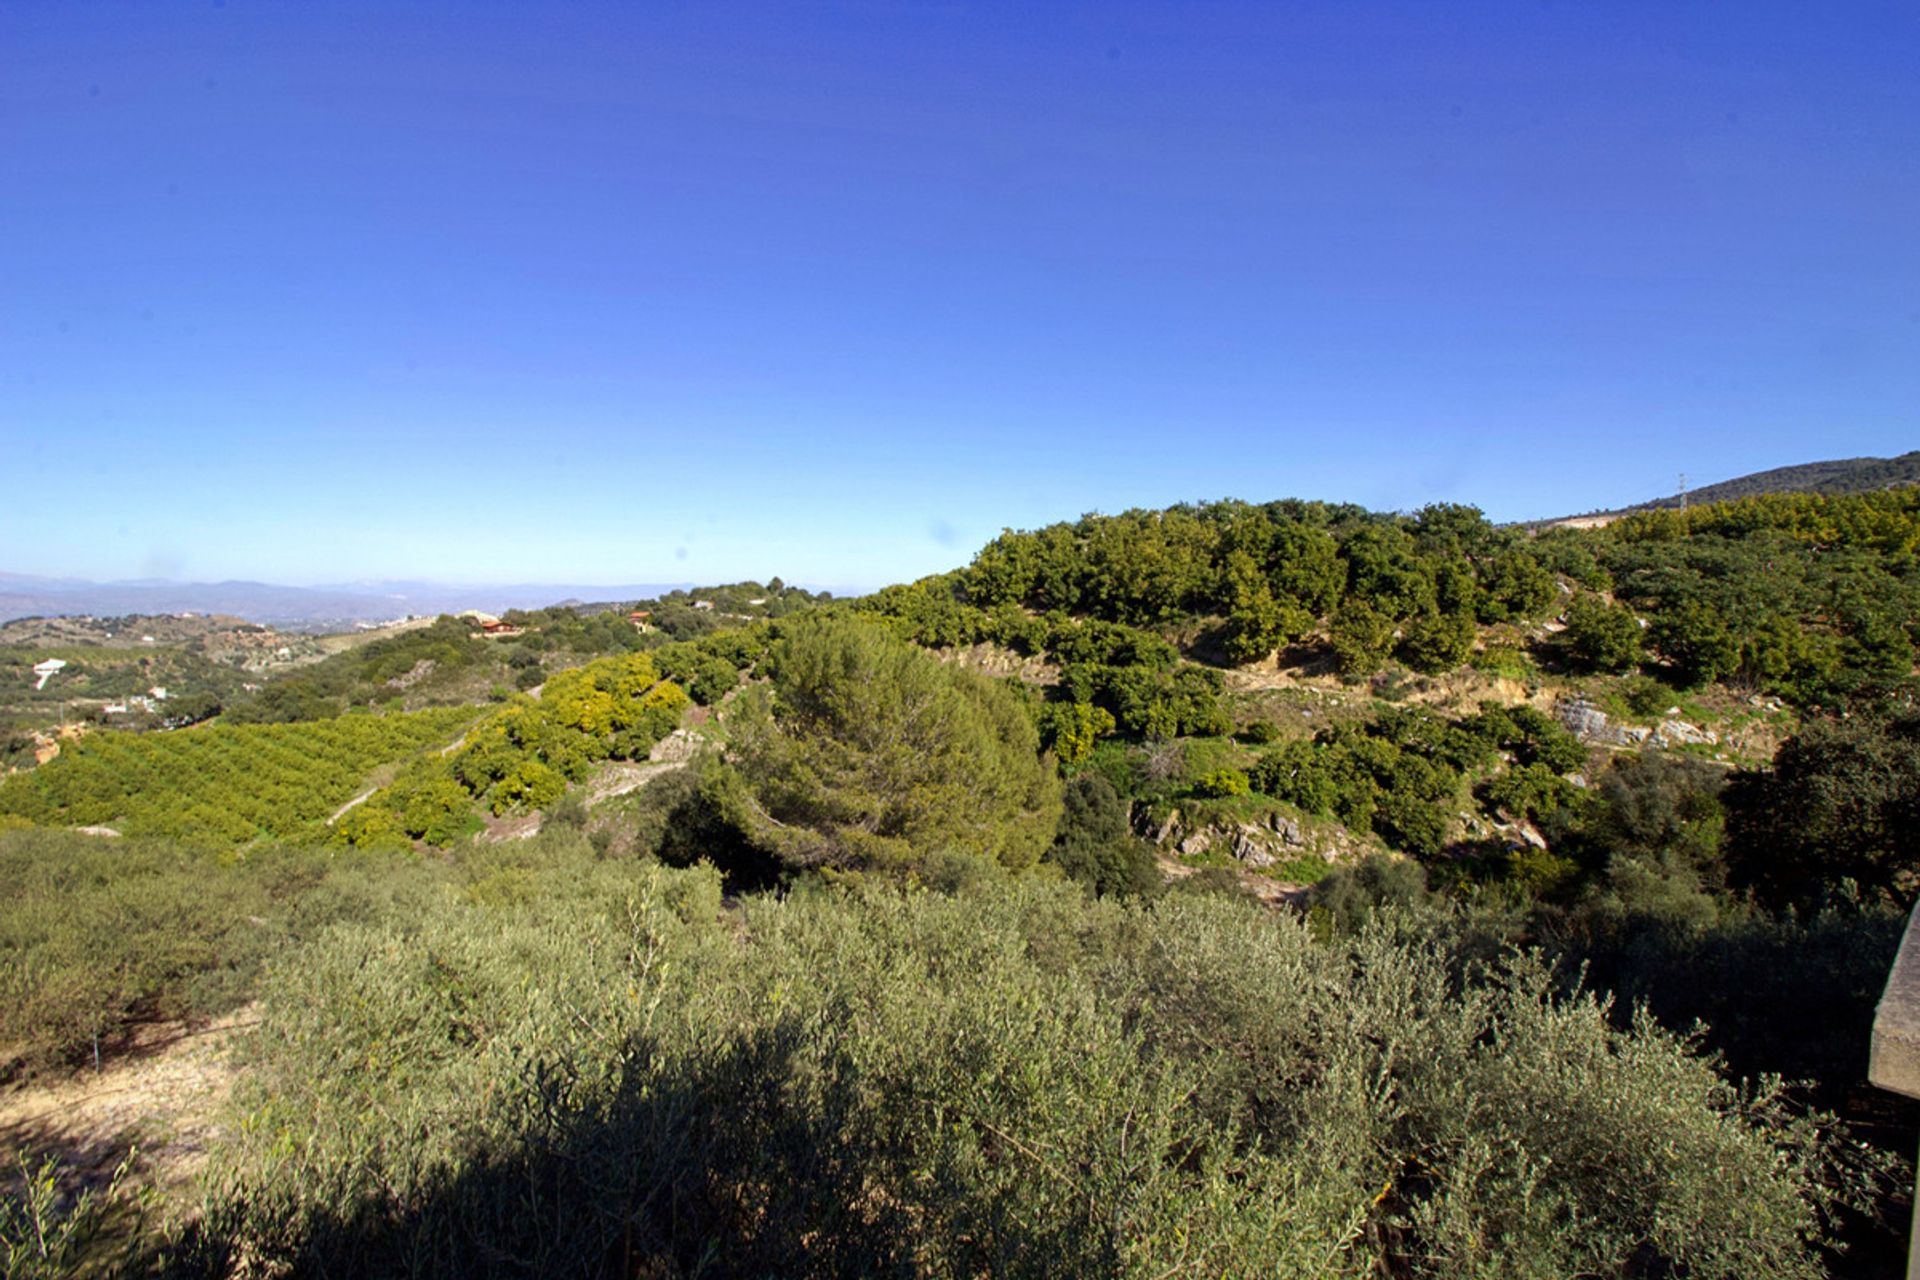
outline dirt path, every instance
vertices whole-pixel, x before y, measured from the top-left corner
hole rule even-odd
[[[686,761],[651,761],[643,764],[623,763],[611,765],[588,782],[586,792],[586,804],[593,806],[640,789],[658,777],[685,768]]]
[[[646,762],[620,762],[606,764],[586,784],[585,802],[591,807],[642,788],[660,776],[685,768],[698,753],[703,739],[686,727],[671,732],[653,747]]]
[[[355,796],[344,804],[327,819],[327,824],[332,825],[351,810],[374,795],[381,788],[377,786],[368,789]]]
[[[370,798],[380,790],[384,784],[376,784],[350,799],[332,814],[327,820],[327,825],[331,826],[347,813]],[[437,754],[443,757],[449,756],[460,748],[465,742],[472,729],[471,724],[450,742],[437,749]],[[537,697],[538,688],[533,691]]]
[[[0,1152],[23,1147],[34,1153],[56,1155],[73,1176],[90,1179],[108,1176],[134,1145],[139,1147],[137,1174],[142,1182],[165,1191],[180,1188],[198,1172],[219,1136],[218,1119],[235,1075],[230,1053],[236,1033],[258,1022],[258,1007],[250,1005],[201,1028],[168,1023],[140,1029],[134,1048],[96,1073],[86,1069],[66,1077],[34,1081],[0,1094]]]

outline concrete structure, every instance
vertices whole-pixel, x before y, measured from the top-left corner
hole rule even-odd
[[[66,660],[57,659],[48,659],[34,665],[32,671],[39,678],[34,689],[39,690],[43,689],[50,678],[67,665]]]
[[[1875,1086],[1920,1100],[1920,906],[1910,917],[1898,953],[1876,1013],[1871,1042],[1869,1078]],[[1920,1232],[1910,1227],[1908,1280],[1920,1280]]]

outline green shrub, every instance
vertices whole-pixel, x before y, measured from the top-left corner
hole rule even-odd
[[[1380,911],[1407,913],[1433,905],[1427,890],[1427,874],[1420,864],[1412,860],[1374,854],[1354,864],[1336,868],[1316,884],[1309,898],[1312,915],[1342,935],[1355,935]]]
[[[1035,886],[959,896],[809,893],[746,903],[738,930],[669,908],[658,870],[637,875],[613,910],[527,908],[506,920],[454,906],[410,928],[340,928],[275,969],[232,1147],[216,1156],[204,1212],[172,1246],[188,1272],[222,1274],[236,1258],[292,1273],[557,1274],[688,1274],[723,1258],[726,1274],[1496,1276],[1675,1274],[1813,1280],[1830,1211],[1866,1188],[1838,1159],[1828,1119],[1795,1116],[1776,1087],[1734,1090],[1684,1041],[1561,986],[1537,959],[1506,954],[1465,984],[1446,942],[1397,928],[1393,914],[1332,947],[1299,924],[1215,895],[1172,894],[1144,913]]]
[[[1626,671],[1638,664],[1644,644],[1639,622],[1630,610],[1610,604],[1595,596],[1579,595],[1570,603],[1565,614],[1566,628],[1559,638],[1563,649],[1575,664],[1595,671]]]
[[[1288,802],[1308,812],[1323,815],[1333,813],[1340,787],[1328,766],[1328,762],[1312,743],[1296,741],[1284,744],[1263,754],[1248,773],[1252,789]]]
[[[1631,715],[1642,720],[1651,720],[1663,714],[1668,707],[1673,704],[1674,694],[1670,688],[1655,678],[1643,675],[1633,675],[1622,680],[1617,688],[1621,703]]]
[[[130,1189],[131,1153],[116,1167],[104,1185],[66,1188],[60,1162],[51,1156],[33,1160],[22,1150],[13,1152],[13,1169],[0,1170],[0,1274],[7,1280],[63,1280],[79,1274],[103,1274],[108,1263],[130,1264],[124,1244],[131,1225],[125,1219],[130,1208],[136,1224],[143,1199]],[[110,1241],[109,1221],[118,1215],[121,1241]]]
[[[1279,726],[1272,721],[1263,719],[1249,722],[1241,731],[1240,735],[1243,740],[1254,745],[1267,745],[1279,740],[1281,733]]]
[[[111,1054],[134,1021],[209,1017],[247,1000],[262,962],[337,912],[359,913],[420,883],[394,880],[394,865],[379,857],[348,866],[334,864],[325,854],[260,848],[243,860],[223,859],[203,849],[150,839],[108,840],[53,831],[0,832],[0,881],[10,888],[0,899],[0,1075],[14,1069],[36,1070],[90,1057],[96,1045]]]
[[[1062,817],[1055,842],[1044,857],[1068,876],[1104,896],[1137,896],[1157,891],[1161,879],[1152,848],[1131,832],[1129,805],[1100,774],[1090,772],[1076,777],[1064,788]]]
[[[938,660],[863,619],[810,615],[787,624],[765,663],[771,681],[743,692],[730,719],[731,762],[743,784],[733,813],[739,825],[790,868],[906,873],[930,853],[952,851],[982,855],[1015,872],[1032,866],[1056,834],[1060,789],[1053,763],[1040,755],[1037,732],[1026,710],[1004,686]]]
[[[1393,645],[1394,627],[1392,619],[1364,601],[1353,601],[1342,607],[1332,620],[1328,632],[1338,671],[1350,681],[1358,680],[1379,670],[1385,663]]]
[[[1465,663],[1471,654],[1476,633],[1472,617],[1454,613],[1434,613],[1421,616],[1409,625],[1397,648],[1400,659],[1415,671],[1430,675],[1451,671]]]

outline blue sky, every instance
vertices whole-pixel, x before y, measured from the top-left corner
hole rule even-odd
[[[1860,4],[384,4],[90,3],[0,6],[0,570],[107,577],[619,582],[756,577],[867,587],[960,564],[997,529],[1190,498],[1314,496],[1394,509],[1469,500],[1501,520],[1614,505],[1772,465],[1920,448],[1920,10]]]

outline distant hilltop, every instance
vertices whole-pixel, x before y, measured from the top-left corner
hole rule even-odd
[[[1920,450],[1889,458],[1868,457],[1811,462],[1762,471],[1626,507],[1580,515],[1524,522],[1533,527],[1601,527],[1621,517],[1641,512],[1707,504],[1769,494],[1802,493],[1841,495],[1882,490],[1920,484]]]

